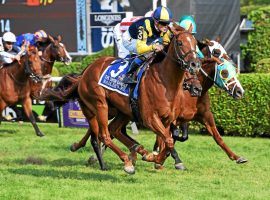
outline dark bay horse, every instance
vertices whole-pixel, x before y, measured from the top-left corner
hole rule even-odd
[[[162,163],[166,153],[167,149],[173,150],[173,140],[169,131],[169,124],[176,119],[178,111],[178,106],[183,95],[183,89],[184,69],[188,68],[194,71],[199,67],[200,63],[196,56],[196,40],[191,34],[191,28],[188,32],[175,24],[173,30],[174,36],[169,46],[168,54],[161,63],[152,64],[143,77],[140,86],[140,96],[138,100],[140,108],[141,118],[144,125],[152,130],[163,139],[166,145],[166,149],[157,156],[150,154],[145,150],[135,148],[143,157],[146,161],[150,161],[158,163]],[[128,155],[115,145],[111,140],[110,133],[127,146],[131,149],[137,144],[128,138],[119,137],[120,129],[129,122],[132,117],[132,112],[129,103],[129,98],[107,89],[98,84],[101,75],[104,71],[115,58],[110,57],[99,59],[88,67],[84,72],[79,82],[78,89],[82,111],[88,120],[91,130],[89,129],[92,138],[96,140],[100,139],[105,145],[113,150],[120,158],[124,163],[124,170],[128,173],[133,174],[135,170],[131,160]],[[110,125],[110,132],[108,126],[108,110],[109,106],[115,107],[119,112]],[[99,158],[100,151],[96,145],[94,148]]]
[[[21,57],[20,63],[16,62],[13,63],[8,66],[4,67],[0,70],[0,116],[2,119],[2,112],[5,107],[19,103],[21,103],[27,116],[30,120],[35,130],[37,136],[43,136],[43,133],[39,129],[36,123],[34,116],[32,112],[32,101],[30,96],[31,94],[31,88],[30,79],[34,82],[42,82],[42,73],[41,62],[40,58],[38,54],[38,50],[34,47],[28,47],[28,48],[24,56]]]
[[[56,38],[54,38],[49,35],[48,37],[48,41],[44,47],[43,45],[41,58],[42,62],[42,73],[44,77],[45,80],[41,83],[37,83],[33,82],[32,85],[32,95],[38,97],[40,92],[45,88],[51,87],[52,83],[50,80],[51,75],[53,66],[56,60],[57,61],[62,62],[66,65],[68,65],[71,63],[72,59],[68,53],[66,49],[64,44],[61,42],[62,38],[59,34]]]
[[[236,76],[237,70],[229,61],[223,60],[213,57],[204,60],[198,77],[203,89],[201,97],[191,97],[189,93],[185,91],[185,97],[181,105],[183,108],[179,114],[177,120],[177,125],[191,121],[197,121],[204,125],[208,131],[213,137],[216,142],[225,152],[231,160],[235,160],[237,164],[238,163],[244,163],[248,161],[246,159],[235,154],[226,144],[219,133],[217,128],[215,124],[213,113],[211,111],[210,100],[209,96],[208,91],[214,84],[229,93],[233,98],[238,99],[243,98],[244,91],[241,85]],[[177,153],[174,148],[171,154],[175,161],[175,165],[176,169],[185,169],[185,168]],[[164,142],[158,136],[154,149],[161,148],[165,148]],[[223,63],[224,67],[219,68],[217,65]],[[158,168],[162,168],[162,165],[154,165]]]

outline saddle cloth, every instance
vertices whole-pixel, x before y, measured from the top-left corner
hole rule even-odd
[[[126,84],[122,82],[124,77],[127,72],[132,61],[130,61],[123,59],[117,59],[111,63],[103,73],[100,78],[98,84],[108,89],[119,93],[125,96],[129,96],[130,92],[131,89],[129,84]],[[139,83],[144,71],[144,67],[140,67],[137,78],[137,85],[136,85],[133,93],[132,96],[137,99],[138,97],[138,93]]]

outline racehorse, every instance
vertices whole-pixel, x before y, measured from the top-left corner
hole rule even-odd
[[[209,96],[208,91],[214,84],[229,93],[233,98],[238,99],[243,98],[244,91],[241,85],[236,76],[238,70],[233,66],[231,62],[213,57],[212,58],[208,58],[203,61],[198,78],[201,84],[203,89],[201,97],[191,97],[188,92],[185,92],[185,96],[184,100],[181,105],[183,108],[179,114],[177,120],[177,124],[185,123],[189,121],[197,121],[204,125],[208,131],[213,137],[216,142],[225,152],[231,160],[235,160],[237,164],[238,163],[244,163],[248,160],[235,154],[226,144],[219,133],[217,128],[215,124],[213,113],[211,111],[210,100]],[[175,149],[170,153],[175,160],[175,168],[181,170],[185,169],[185,168]],[[158,136],[156,142],[154,149],[156,151],[158,146],[160,149],[164,148],[164,143]],[[155,167],[158,168],[162,168],[162,166],[156,164]]]
[[[55,61],[63,62],[65,65],[69,65],[71,63],[72,59],[68,53],[66,49],[64,44],[60,42],[62,39],[60,35],[57,36],[57,38],[53,38],[53,37],[49,35],[48,38],[47,46],[42,48],[44,49],[41,56],[42,64],[42,73],[44,77],[47,80],[37,84],[35,81],[32,85],[32,95],[35,96],[39,96],[39,92],[40,94],[44,88],[51,87],[52,82],[50,80],[50,74],[51,76],[53,66]]]
[[[141,80],[139,91],[140,95],[138,99],[142,122],[147,127],[151,129],[163,139],[168,149],[173,149],[173,140],[169,132],[169,125],[177,116],[178,110],[177,110],[183,95],[183,88],[184,70],[188,69],[194,72],[199,68],[200,62],[196,55],[196,41],[191,32],[192,26],[187,32],[179,26],[175,25],[172,29],[174,36],[169,46],[167,55],[161,63],[153,63],[145,73]],[[108,90],[98,84],[101,75],[114,59],[111,56],[99,59],[89,66],[83,73],[78,86],[78,92],[82,111],[88,120],[91,129],[89,129],[93,146],[98,158],[102,160],[99,147],[93,144],[97,144],[99,139],[108,147],[112,149],[120,158],[124,163],[124,170],[131,175],[135,170],[131,160],[128,155],[121,150],[112,142],[109,131],[108,124],[108,107],[115,107],[119,112],[110,125],[111,134],[118,139],[132,150],[133,149],[142,155],[144,160],[159,163],[164,162],[161,158],[165,157],[166,150],[155,156],[149,153],[140,146],[139,148],[134,141],[127,137],[123,137],[119,135],[121,127],[128,123],[133,116],[129,103],[129,98],[113,91]],[[103,161],[100,161],[101,169],[105,169]]]
[[[230,150],[230,149],[224,142],[218,131],[214,122],[213,114],[210,110],[210,100],[208,94],[208,90],[215,84],[226,91],[232,96],[237,99],[243,97],[243,91],[242,87],[238,81],[234,82],[233,79],[237,77],[233,76],[231,80],[226,80],[229,82],[223,84],[219,81],[219,85],[217,85],[214,78],[215,74],[215,68],[217,64],[221,64],[221,60],[214,58],[210,59],[213,52],[211,52],[207,46],[212,45],[210,41],[206,41],[202,47],[202,51],[206,58],[203,62],[204,63],[201,69],[200,76],[200,85],[203,85],[203,95],[200,97],[193,97],[197,95],[190,96],[189,92],[185,92],[186,97],[182,105],[184,109],[182,111],[179,115],[178,124],[181,122],[181,125],[187,125],[183,122],[194,120],[200,120],[206,127],[205,123],[208,124],[207,128],[210,133],[216,141],[232,160],[236,160],[237,163],[243,163],[247,161],[245,158],[238,156]],[[71,147],[71,150],[74,151],[84,146],[85,146],[86,142],[90,135],[88,132],[78,143],[74,143]],[[174,150],[172,155],[175,159],[175,165],[176,169],[185,169],[185,168],[176,151]],[[192,88],[192,86],[198,82],[193,76],[187,75],[185,84],[186,84],[188,88]],[[226,68],[222,70],[223,75],[229,75],[227,71],[234,74],[237,72],[237,68],[232,67],[228,62]],[[182,137],[173,139],[182,141],[186,140],[188,136],[187,131],[187,126],[183,126],[183,132],[185,133]],[[232,61],[226,53],[222,57],[230,62]],[[154,150],[156,150],[159,144],[158,141],[155,145]],[[227,70],[229,65],[230,71]],[[221,74],[216,73],[219,77]],[[156,165],[159,169],[161,166]],[[125,129],[121,132],[124,133]]]
[[[43,133],[39,129],[36,123],[32,110],[31,89],[30,80],[37,82],[41,82],[43,77],[42,74],[41,62],[40,58],[38,54],[38,50],[34,47],[30,46],[26,51],[25,55],[22,56],[20,62],[12,62],[9,66],[3,67],[0,71],[1,82],[0,83],[0,116],[2,119],[2,112],[5,107],[19,103],[21,103],[27,116],[30,120],[35,130],[37,136],[43,136]]]
[[[42,69],[43,81],[41,82],[30,81],[31,88],[32,90],[30,95],[34,98],[38,98],[41,92],[46,88],[50,88],[52,85],[52,83],[50,79],[52,71],[53,66],[56,60],[57,61],[62,62],[66,65],[68,65],[71,63],[72,59],[68,53],[66,49],[64,44],[60,41],[62,41],[62,37],[59,35],[55,38],[49,35],[45,42],[41,43],[43,44],[38,44],[38,50],[42,50],[41,61]],[[48,106],[53,112],[54,107],[53,103],[50,101],[46,101],[45,106]],[[17,114],[18,116],[18,110],[16,106],[16,105],[11,106],[11,107]]]

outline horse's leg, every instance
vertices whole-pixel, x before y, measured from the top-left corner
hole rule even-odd
[[[158,116],[154,115],[154,117],[153,117],[148,125],[149,127],[150,128],[163,140],[165,144],[165,148],[161,149],[158,155],[156,156],[152,153],[149,154],[144,156],[143,159],[144,160],[150,162],[154,162],[158,164],[163,164],[166,158],[167,154],[168,151],[172,152],[172,151],[174,147],[174,143],[170,133],[170,126],[168,125],[169,126],[165,128],[163,124]]]
[[[209,112],[205,112],[203,118],[199,120],[199,121],[203,123],[208,131],[213,137],[216,142],[226,153],[231,160],[235,160],[238,164],[247,162],[248,160],[235,154],[225,143],[222,138],[218,131],[218,130],[214,121],[214,118],[212,112],[208,111]]]
[[[181,123],[180,126],[182,132],[182,136],[179,137],[179,141],[182,142],[186,141],[187,139],[188,141],[188,124],[186,121],[185,123]]]
[[[123,127],[127,127],[126,126],[129,121],[129,119],[127,116],[120,113],[118,113],[118,115],[110,122],[109,126],[109,130],[112,136],[116,138],[126,146],[130,151],[131,152],[130,155],[129,155],[134,165],[137,159],[137,152],[141,154],[143,156],[149,153],[145,150],[144,150],[142,146],[135,140],[129,136],[127,134],[125,130],[123,131],[122,132]]]
[[[26,115],[30,120],[30,121],[32,124],[35,130],[36,134],[36,135],[41,137],[45,135],[39,130],[39,129],[36,123],[35,117],[34,116],[32,112],[32,103],[31,98],[26,98],[23,103],[23,107]]]
[[[79,91],[80,99],[84,105],[85,109],[90,111],[91,110],[96,115],[96,119],[98,123],[98,134],[100,141],[104,143],[104,144],[115,152],[124,163],[124,171],[130,174],[134,174],[135,173],[135,169],[132,163],[127,154],[123,152],[120,148],[113,143],[111,138],[110,135],[108,127],[108,105],[104,94],[100,94],[100,90],[97,90],[90,92],[87,88],[86,84],[82,82],[78,89]],[[89,93],[91,93],[91,97],[89,97]],[[88,119],[89,121],[89,117],[87,117]],[[88,100],[91,99],[91,101]]]
[[[83,147],[85,147],[87,141],[91,134],[91,128],[88,129],[88,130],[81,140],[78,142],[73,143],[70,148],[71,151],[74,152]]]
[[[3,111],[7,105],[6,104],[3,100],[0,99],[0,123],[1,125],[2,117],[3,117],[2,114]]]
[[[107,169],[104,162],[101,150],[99,141],[98,136],[99,129],[98,124],[95,117],[89,121],[90,128],[88,130],[91,136],[91,144],[96,154],[97,158],[98,159],[101,170],[105,170]],[[91,131],[90,129],[91,127]]]
[[[173,148],[173,150],[168,154],[166,156],[167,158],[170,154],[172,156],[175,161],[175,168],[178,170],[184,170],[186,169],[177,152],[175,148]],[[156,142],[155,143],[154,148],[153,150],[158,152],[158,149],[161,150],[166,147],[165,146],[165,145],[161,138],[157,136],[156,138]],[[157,169],[161,169],[163,168],[162,164],[155,164],[155,168]]]

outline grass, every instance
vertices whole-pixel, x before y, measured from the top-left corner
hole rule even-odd
[[[138,158],[135,175],[127,175],[123,170],[123,165],[119,158],[110,150],[105,151],[104,158],[109,169],[108,171],[100,171],[97,163],[91,166],[87,165],[87,158],[94,153],[88,142],[87,147],[74,153],[69,151],[69,145],[80,139],[87,130],[83,129],[58,128],[56,124],[38,124],[46,136],[42,138],[36,137],[30,124],[17,125],[17,123],[2,123],[0,127],[0,199],[96,199],[114,200],[119,199],[170,199],[201,200],[216,199],[235,199],[239,200],[258,199],[264,200],[270,198],[270,157],[269,151],[270,139],[254,138],[224,137],[225,141],[233,151],[249,159],[248,163],[241,165],[236,164],[228,159],[225,153],[217,146],[212,138],[207,136],[191,135],[187,142],[175,144],[188,170],[184,171],[178,171],[174,169],[172,157],[167,159],[164,170],[160,171],[155,170],[152,163],[147,163]],[[151,149],[155,139],[154,135],[148,131],[144,131],[133,137],[143,144],[147,149]],[[122,148],[124,147],[117,142]]]

